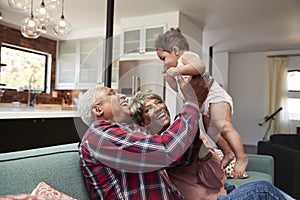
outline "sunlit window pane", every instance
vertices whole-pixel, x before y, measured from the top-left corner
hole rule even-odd
[[[290,120],[300,120],[300,99],[294,98],[288,98],[288,115]]]
[[[6,45],[2,45],[1,50],[1,62],[6,64],[6,66],[2,67],[0,77],[1,75],[1,82],[6,85],[6,88],[10,89],[14,89],[21,88],[45,92],[46,88],[47,56],[47,54],[40,53],[28,50],[29,49],[23,49],[18,47]]]
[[[287,86],[289,91],[300,91],[300,71],[289,71],[288,73],[287,82]]]

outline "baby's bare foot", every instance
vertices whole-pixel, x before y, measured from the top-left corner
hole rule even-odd
[[[232,178],[244,178],[243,175],[246,170],[246,168],[248,164],[248,159],[245,153],[244,156],[243,156],[236,158],[236,162],[233,169],[232,174],[231,173]]]
[[[225,153],[223,158],[221,162],[221,168],[224,169],[225,169],[234,158],[234,153],[231,151],[227,152],[229,153]]]

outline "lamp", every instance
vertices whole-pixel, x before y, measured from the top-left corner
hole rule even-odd
[[[45,3],[50,10],[54,10],[58,9],[60,5],[60,1],[58,0],[45,0]]]
[[[60,36],[64,36],[69,34],[71,30],[71,23],[65,19],[64,14],[64,0],[62,0],[62,13],[60,19],[58,19],[58,20],[54,22],[53,29],[54,34]]]
[[[47,32],[46,28],[46,24],[47,26],[52,20],[52,14],[50,10],[46,6],[44,2],[44,0],[42,0],[40,7],[36,9],[36,11],[34,17],[35,15],[35,18],[39,19],[40,22],[42,27],[42,32],[45,33]]]
[[[3,20],[2,12],[0,12],[0,20]]]
[[[30,0],[8,0],[9,6],[14,10],[19,12],[23,12],[29,10],[30,4]]]
[[[21,32],[24,37],[34,39],[39,37],[43,33],[47,33],[47,27],[53,20],[52,16],[52,12],[59,8],[61,4],[60,0],[42,0],[40,6],[35,11],[33,16],[33,0],[8,0],[9,5],[12,9],[16,11],[23,12],[28,10],[32,11],[30,17],[23,19],[21,26]],[[65,19],[64,12],[64,0],[62,0],[62,10],[61,17],[55,22],[51,24],[54,34],[58,36],[64,36],[69,34],[71,30],[71,23]],[[1,11],[0,13],[0,21],[1,19]]]
[[[21,24],[21,32],[24,37],[33,39],[38,38],[41,34],[42,27],[40,22],[39,20],[34,18],[33,15],[33,0],[31,0],[31,16],[27,18],[23,19],[22,23]]]

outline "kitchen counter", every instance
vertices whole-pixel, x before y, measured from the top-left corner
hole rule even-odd
[[[0,119],[21,119],[40,118],[60,118],[75,117],[79,117],[78,111],[74,109],[75,110],[62,110],[56,109],[58,110],[52,109],[43,109],[27,107],[14,108],[10,107],[0,107]]]
[[[27,104],[13,103],[0,103],[0,126],[1,132],[0,149],[0,153],[43,147],[70,143],[79,142],[81,138],[86,131],[88,127],[81,119],[78,113],[76,106],[70,105],[48,104],[36,104],[35,107],[28,107]]]

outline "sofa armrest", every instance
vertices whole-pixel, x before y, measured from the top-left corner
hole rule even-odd
[[[258,154],[261,154],[273,156],[275,165],[275,178],[274,182],[277,187],[289,194],[295,198],[300,200],[300,192],[299,188],[300,184],[300,170],[299,172],[300,164],[300,151],[279,144],[275,144],[269,141],[258,141]]]
[[[248,154],[247,153],[248,161],[249,161],[248,164],[246,171],[255,171],[269,174],[273,179],[274,182],[274,160],[272,156],[266,155]]]

